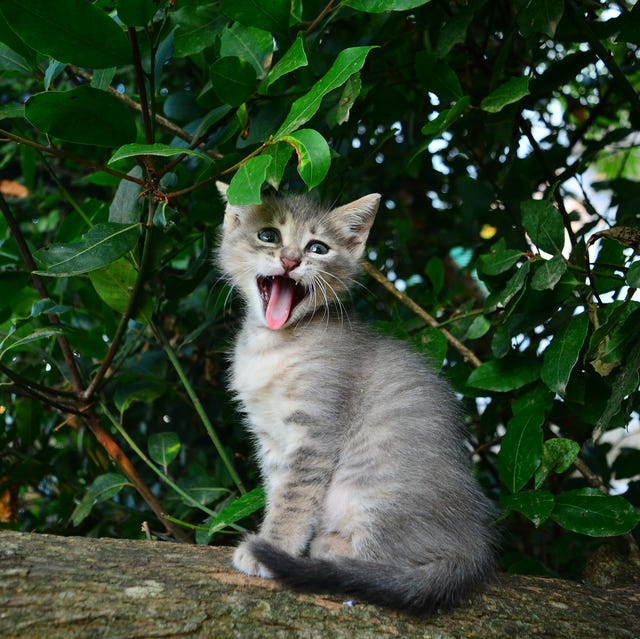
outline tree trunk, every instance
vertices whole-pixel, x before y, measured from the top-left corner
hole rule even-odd
[[[274,582],[241,575],[230,567],[230,548],[202,547],[157,542],[53,536],[0,531],[0,638],[100,638],[201,637],[206,638],[321,637],[358,639],[393,637],[432,639],[485,638],[639,639],[640,635],[640,594],[637,588],[603,590],[571,582],[545,578],[501,575],[485,593],[466,599],[452,612],[423,619],[359,603],[344,602],[340,597],[299,595],[282,589]]]

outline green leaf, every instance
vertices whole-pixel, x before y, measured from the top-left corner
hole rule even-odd
[[[640,521],[640,516],[629,502],[619,496],[610,496],[592,488],[584,488],[564,492],[556,496],[556,505],[551,516],[559,525],[568,530],[590,536],[597,537],[604,537],[622,535],[632,531]]]
[[[148,144],[132,143],[123,146],[115,150],[106,164],[112,164],[118,161],[126,158],[149,155],[159,157],[172,157],[180,155],[185,155],[198,157],[211,163],[211,157],[203,153],[185,148],[181,148],[159,143]]]
[[[121,414],[124,414],[134,402],[140,402],[148,404],[160,397],[167,391],[167,383],[165,380],[149,377],[142,379],[127,380],[118,384],[116,387],[113,397],[116,407]]]
[[[165,469],[179,454],[181,447],[180,437],[174,432],[159,432],[151,435],[148,440],[148,453],[152,460],[159,464]]]
[[[221,46],[220,53],[221,57],[237,57],[250,63],[253,67],[259,80],[264,77],[267,69],[270,65],[273,52],[273,37],[268,31],[235,23],[223,31],[221,38]]]
[[[107,501],[116,495],[125,486],[130,485],[126,478],[119,474],[115,473],[107,473],[97,477],[88,488],[84,496],[71,515],[71,520],[74,526],[78,526],[90,513],[93,507],[97,503]]]
[[[362,85],[360,73],[356,73],[348,79],[344,86],[342,93],[337,106],[331,118],[330,123],[338,125],[342,124],[348,121],[351,109],[361,91]]]
[[[565,241],[564,227],[561,214],[549,200],[525,200],[521,205],[522,224],[534,244],[541,250],[552,255],[561,254]]]
[[[140,220],[140,200],[139,196],[142,189],[142,185],[123,178],[118,185],[117,189],[109,208],[109,222],[123,224],[133,224]],[[130,176],[141,180],[143,173],[141,165],[135,165],[127,174]]]
[[[369,51],[376,47],[367,46],[348,48],[340,52],[328,72],[303,96],[297,99],[293,104],[286,119],[274,137],[279,138],[291,133],[298,129],[312,118],[318,110],[322,100],[326,94],[340,87],[354,74],[360,71],[363,66]]]
[[[528,87],[529,81],[527,77],[514,77],[504,83],[483,99],[480,105],[481,109],[490,113],[496,113],[502,110],[504,107],[519,101],[524,97],[530,93]]]
[[[530,520],[537,528],[547,520],[553,511],[555,504],[555,498],[550,492],[537,490],[535,491],[525,491],[517,494],[505,495],[501,502],[504,507],[510,510],[518,512],[522,514]]]
[[[470,96],[464,96],[457,101],[451,108],[441,111],[437,117],[426,124],[420,131],[430,139],[438,136],[448,129],[455,121],[459,119],[469,106],[470,100]]]
[[[109,147],[117,147],[132,141],[136,136],[136,126],[133,116],[128,108],[115,97],[104,91],[87,86],[81,86],[67,91],[47,92],[35,94],[28,99],[25,106],[25,116],[33,126],[43,132],[64,140],[81,144]]]
[[[4,105],[0,106],[0,120],[14,118],[25,118],[25,109],[24,104],[11,103]]]
[[[289,20],[291,9],[291,0],[272,0],[265,2],[258,0],[221,0],[221,11],[228,17],[244,25],[255,27],[272,33],[281,34],[287,33],[289,26]]]
[[[231,106],[239,106],[251,97],[256,88],[257,80],[256,73],[251,63],[234,56],[228,56],[217,59],[210,67],[210,77],[213,90],[220,100]]]
[[[502,290],[493,293],[488,296],[485,301],[485,311],[491,311],[502,308],[506,308],[513,299],[519,294],[525,290],[525,286],[528,274],[530,270],[531,262],[527,261],[522,264],[515,272],[513,276],[508,280],[505,286]]]
[[[1,9],[10,27],[33,49],[62,62],[90,68],[103,68],[130,64],[132,59],[128,40],[122,28],[99,7],[84,0],[30,0],[26,2],[19,0],[2,0]]]
[[[548,260],[544,260],[536,270],[533,275],[531,281],[531,287],[535,290],[540,290],[553,289],[567,269],[566,262],[561,254],[557,254]]]
[[[563,438],[555,438],[544,441],[542,461],[535,474],[535,487],[537,491],[551,471],[559,474],[565,472],[571,467],[578,455],[581,447],[575,442],[571,440]]]
[[[506,249],[503,240],[492,247],[490,251],[480,256],[478,266],[480,273],[488,275],[498,275],[509,270],[513,266],[521,259],[525,256],[523,252],[513,249]]]
[[[354,9],[365,12],[374,13],[379,13],[391,11],[402,11],[412,9],[426,4],[431,0],[346,0],[344,4]]]
[[[4,44],[0,42],[0,68],[4,71],[18,71],[30,74],[32,71],[32,65],[27,60]]]
[[[217,5],[212,4],[193,6],[184,6],[171,14],[171,21],[176,27],[173,38],[174,54],[177,58],[182,58],[200,53],[205,49],[215,44],[219,36],[219,32],[227,23],[226,17],[220,15]]]
[[[478,315],[473,321],[470,325],[467,331],[466,335],[466,339],[472,339],[470,340],[478,339],[484,336],[491,329],[491,324],[487,318],[483,315]]]
[[[635,261],[629,268],[626,275],[626,280],[629,285],[633,288],[640,288],[640,261]]]
[[[544,413],[536,411],[517,413],[508,423],[506,433],[502,440],[499,453],[497,466],[499,475],[502,482],[511,493],[518,493],[531,478],[541,462],[543,450],[543,435],[541,427],[545,418]]]
[[[573,317],[559,328],[550,344],[544,352],[541,378],[550,389],[561,396],[565,395],[570,375],[577,361],[588,332],[589,322],[586,312]]]
[[[158,3],[154,0],[121,0],[118,4],[117,11],[118,17],[125,25],[135,27],[145,27],[153,18],[158,9]]]
[[[294,71],[299,68],[307,66],[308,62],[304,47],[304,40],[300,33],[292,45],[278,62],[273,67],[269,72],[260,89],[260,93],[266,93],[271,85],[280,78]]]
[[[59,277],[78,275],[102,268],[121,257],[136,246],[140,233],[140,228],[139,224],[127,225],[104,223],[92,227],[83,237],[82,241],[71,243],[53,243],[49,247],[40,249],[34,253],[34,259],[41,269],[38,274]]]
[[[602,308],[599,314],[600,326],[592,335],[589,347],[589,356],[593,358],[590,363],[600,376],[606,377],[621,364],[628,351],[628,343],[636,331],[637,323],[640,319],[640,310],[635,302],[627,303],[615,302]]]
[[[232,503],[221,511],[209,524],[209,536],[226,528],[232,524],[245,518],[263,508],[266,502],[264,491],[260,486],[248,492],[232,502]]]
[[[531,389],[521,395],[513,401],[512,406],[513,414],[525,413],[535,411],[544,413],[545,415],[550,411],[553,406],[554,399],[554,395],[547,387],[542,384],[537,384]]]
[[[538,379],[540,366],[538,361],[515,357],[507,357],[502,359],[490,360],[474,370],[468,378],[467,384],[472,387],[495,392],[506,392],[520,388]]]
[[[239,168],[231,181],[226,195],[230,204],[243,206],[253,204],[259,204],[261,201],[261,188],[266,178],[267,169],[271,165],[272,157],[265,155],[260,155],[250,159]]]
[[[205,115],[199,123],[197,129],[193,135],[193,139],[198,139],[204,135],[211,127],[225,117],[233,108],[229,105],[222,105],[222,106],[215,108]]]
[[[18,333],[9,333],[0,343],[0,360],[10,351],[40,340],[47,340],[65,333],[61,327],[52,327],[32,330],[25,336],[21,338]]]
[[[463,97],[463,91],[459,80],[456,74],[451,68],[447,62],[438,58],[435,54],[427,51],[419,51],[415,58],[415,63],[416,73],[426,90],[435,94],[439,97],[441,101],[446,103],[458,101]]]
[[[534,0],[536,1],[526,3],[518,15],[518,24],[523,35],[529,35],[535,33],[541,33],[553,38],[564,11],[564,0]]]
[[[632,479],[638,475],[640,467],[640,448],[621,447],[612,466],[612,472],[616,479]]]
[[[448,342],[442,331],[436,328],[427,328],[411,339],[411,343],[420,351],[426,355],[431,366],[437,370],[441,369],[445,361],[448,349]]]
[[[126,258],[120,258],[107,266],[89,273],[89,278],[94,288],[102,300],[111,308],[120,313],[124,313],[128,306],[136,282],[138,277],[138,273],[134,266]],[[151,319],[154,309],[154,301],[148,293],[143,292],[137,306],[134,317],[148,324]]]
[[[623,400],[628,396],[637,391],[640,383],[640,340],[638,340],[630,351],[623,366],[617,375],[616,381],[613,385],[611,395],[608,400],[604,410],[597,422],[592,438],[595,442],[604,431],[608,429],[610,420],[621,411]]]
[[[302,129],[291,134],[283,136],[276,141],[281,141],[291,145],[295,150],[298,157],[298,172],[310,190],[323,181],[327,174],[331,163],[331,155],[329,147],[323,136],[313,129]]]
[[[11,29],[0,7],[0,42],[3,46],[12,51],[12,55],[17,55],[22,61],[18,64],[21,66],[23,60],[27,65],[25,71],[30,72],[34,71],[37,67],[36,52],[30,47]]]
[[[271,185],[274,189],[278,189],[287,164],[295,148],[287,143],[283,143],[272,144],[266,148],[262,154],[272,158],[272,160],[268,167],[265,179],[266,182]]]

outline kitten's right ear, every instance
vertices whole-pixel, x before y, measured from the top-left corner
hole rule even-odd
[[[333,210],[330,214],[343,228],[348,241],[348,250],[359,259],[362,255],[368,235],[375,218],[380,203],[381,195],[377,193],[373,193],[341,206]]]
[[[227,196],[227,192],[229,185],[220,181],[216,181],[216,186],[221,197],[226,206],[223,225],[225,229],[231,230],[240,226],[241,207],[229,204]]]

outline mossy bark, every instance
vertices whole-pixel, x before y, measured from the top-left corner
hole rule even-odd
[[[349,605],[337,597],[300,595],[280,589],[275,583],[241,575],[231,568],[229,548],[202,547],[156,542],[52,536],[0,531],[0,637],[66,639],[190,637],[240,638],[321,637],[357,639],[392,637],[431,639],[487,638],[638,639],[640,635],[640,592],[636,589],[603,590],[570,582],[536,577],[500,576],[488,590],[464,601],[452,612],[422,619],[360,603]]]

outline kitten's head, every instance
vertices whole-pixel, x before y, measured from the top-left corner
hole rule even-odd
[[[298,196],[267,198],[259,205],[238,206],[227,204],[220,247],[217,253],[218,264],[233,286],[240,290],[247,304],[247,313],[274,331],[292,325],[301,319],[319,311],[324,313],[328,304],[337,303],[352,282],[380,201],[380,194],[371,194],[332,210],[326,210],[307,198]],[[218,188],[225,201],[227,185],[219,182]]]

